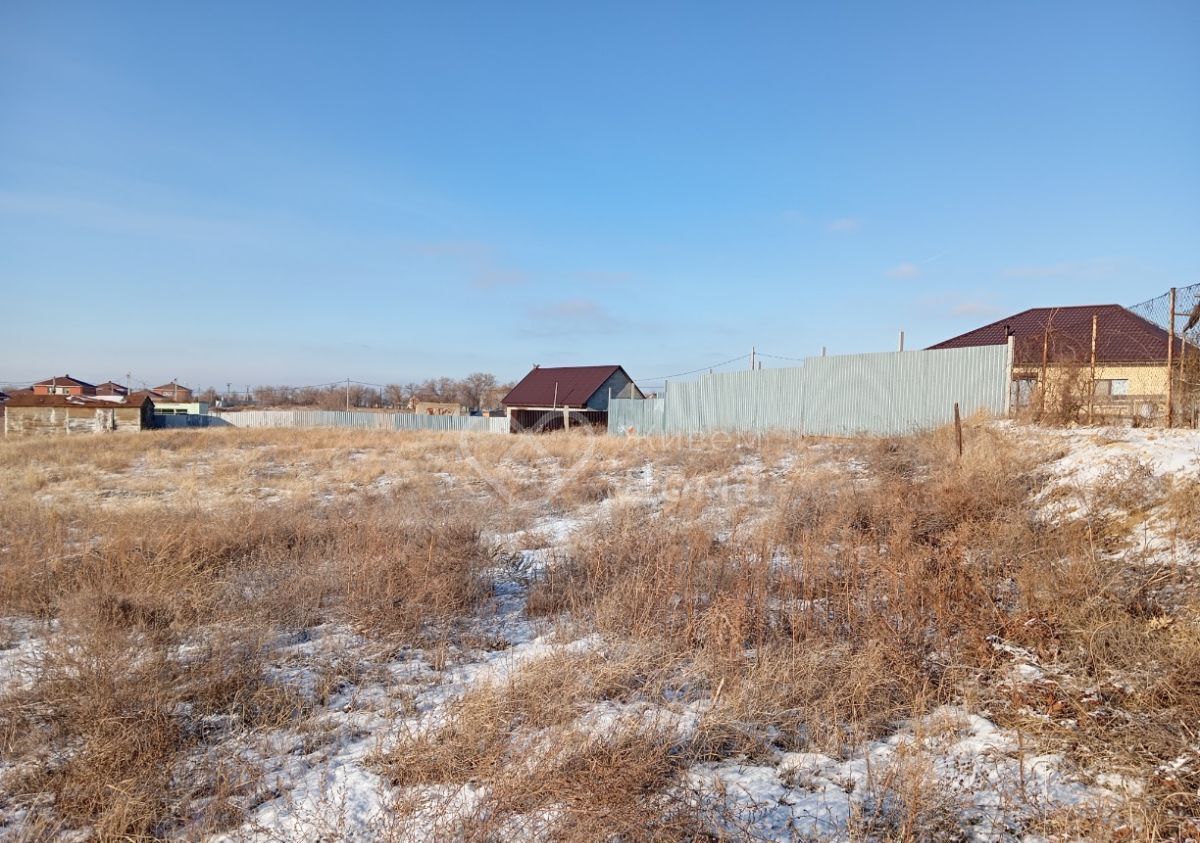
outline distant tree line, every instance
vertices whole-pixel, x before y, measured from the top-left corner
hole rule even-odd
[[[498,408],[501,398],[513,387],[512,383],[502,384],[490,373],[477,372],[460,379],[445,377],[431,378],[418,383],[388,384],[378,387],[351,382],[348,387],[344,384],[318,387],[295,387],[284,385],[258,385],[249,394],[241,393],[226,395],[211,387],[201,393],[198,399],[215,405],[219,398],[223,404],[262,407],[304,407],[334,410],[345,408],[348,395],[351,408],[373,408],[408,411],[415,402],[422,401],[459,404],[468,410],[482,410]]]

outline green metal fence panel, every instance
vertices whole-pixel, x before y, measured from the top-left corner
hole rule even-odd
[[[463,416],[443,416],[416,414],[294,410],[290,411],[240,411],[221,414],[220,419],[226,424],[239,427],[274,428],[321,428],[325,427],[391,430],[427,430],[453,432],[462,431],[509,433],[509,420],[501,417]]]
[[[965,416],[981,410],[995,416],[1005,415],[1012,369],[1008,345],[972,348],[815,357],[796,367],[703,375],[694,382],[669,384],[660,400],[613,399],[609,406],[609,433],[684,434],[785,431],[814,435],[897,435],[937,426],[951,421],[955,402]]]

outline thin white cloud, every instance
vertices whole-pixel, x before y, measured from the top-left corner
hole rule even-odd
[[[574,274],[575,278],[584,283],[596,286],[607,287],[622,286],[633,280],[633,274],[629,272],[618,272],[587,270],[583,270]]]
[[[70,225],[104,231],[198,240],[250,238],[260,231],[258,227],[245,221],[177,212],[156,208],[141,208],[96,201],[81,197],[53,194],[0,191],[0,215],[49,218]]]
[[[913,279],[921,276],[921,270],[918,264],[910,262],[904,262],[887,270],[885,273],[887,277],[899,279]]]
[[[623,323],[601,303],[587,298],[572,298],[530,308],[527,312],[527,326],[524,331],[527,335],[545,337],[570,333],[591,332],[612,332],[621,327]]]
[[[464,271],[466,284],[476,289],[484,290],[525,285],[533,279],[525,270],[509,265],[501,259],[497,250],[487,243],[469,240],[448,240],[444,241],[424,241],[405,245],[407,251],[426,258],[443,259],[459,263]]]
[[[519,269],[503,267],[489,263],[484,263],[478,267],[474,276],[471,280],[471,285],[478,289],[493,289],[501,287],[518,286],[528,283],[530,279],[529,274]]]
[[[828,233],[845,234],[852,233],[860,230],[863,224],[861,219],[854,217],[846,217],[833,220],[826,224],[825,229]]]

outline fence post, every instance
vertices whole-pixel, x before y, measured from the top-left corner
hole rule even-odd
[[[1098,323],[1098,315],[1094,313],[1092,320],[1092,326],[1090,360],[1090,374],[1088,404],[1088,425],[1093,424],[1094,418],[1094,401],[1096,381],[1096,358]]]
[[[1004,404],[1004,417],[1010,417],[1013,413],[1013,408],[1012,395],[1015,382],[1014,378],[1015,362],[1015,336],[1009,335],[1007,339],[1007,349],[1006,382],[1003,400]]]
[[[961,460],[963,453],[963,437],[961,420],[959,403],[955,402],[953,406],[954,421],[956,437],[957,451],[958,458]]]
[[[1172,287],[1169,294],[1169,336],[1168,340],[1166,374],[1167,378],[1166,391],[1167,402],[1166,415],[1166,426],[1169,430],[1173,425],[1174,410],[1173,405],[1173,361],[1175,330],[1176,288]]]
[[[1047,386],[1048,347],[1049,341],[1050,321],[1048,320],[1044,329],[1044,334],[1041,367],[1039,382],[1039,422],[1044,418],[1046,409]]]

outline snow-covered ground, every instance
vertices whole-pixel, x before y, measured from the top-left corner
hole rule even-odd
[[[661,467],[647,463],[622,482],[616,494],[570,513],[545,515],[520,532],[490,536],[503,562],[492,574],[494,591],[489,610],[476,621],[476,636],[494,643],[485,648],[461,647],[450,656],[413,648],[392,651],[347,628],[327,624],[279,639],[271,649],[270,679],[299,689],[315,683],[330,664],[341,664],[343,677],[302,728],[232,736],[240,751],[261,765],[264,784],[241,825],[212,840],[437,839],[453,834],[452,817],[473,813],[487,789],[483,781],[425,788],[432,808],[398,821],[391,806],[400,794],[381,774],[378,759],[402,736],[440,727],[452,702],[482,683],[497,682],[550,655],[602,650],[606,643],[595,633],[574,638],[552,620],[528,618],[524,607],[530,583],[545,574],[587,521],[623,504],[661,506],[672,495]],[[1041,813],[1079,808],[1099,812],[1139,785],[1115,774],[1080,771],[1059,754],[1042,754],[980,712],[961,707],[943,707],[916,721],[896,723],[892,735],[863,743],[843,757],[780,751],[770,758],[732,759],[693,765],[678,785],[678,796],[702,806],[715,834],[778,841],[851,835],[853,829],[891,823],[897,795],[917,786],[933,793],[955,827],[980,840],[1021,839]],[[1072,494],[1136,463],[1150,481],[1200,475],[1200,433],[1189,431],[1107,429],[1028,432],[1063,453],[1047,466],[1059,499],[1047,504],[1050,515],[1078,507]],[[11,619],[0,655],[0,691],[31,682],[39,647],[53,628]],[[707,704],[695,701],[677,705],[639,703],[635,715],[659,727],[669,721],[682,735],[695,728]],[[574,728],[601,736],[629,720],[630,710],[607,702],[584,713]],[[1010,662],[1013,683],[1045,682],[1044,669],[1031,654],[998,640],[994,646]],[[718,493],[744,496],[756,476],[791,468],[791,454],[779,466],[741,461]],[[863,476],[863,462],[829,448],[829,460],[819,469]],[[553,822],[529,820],[513,836],[519,839],[540,826],[552,840]]]

